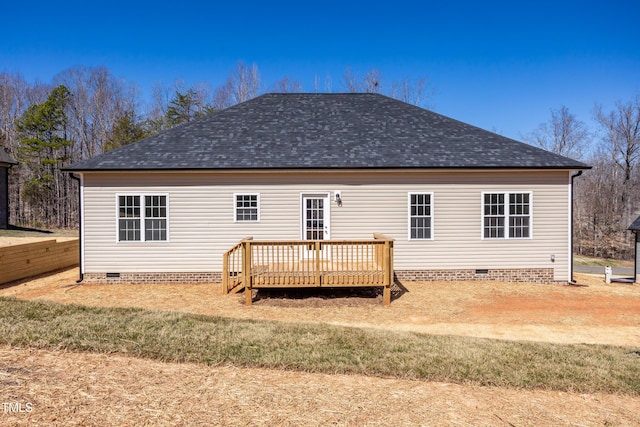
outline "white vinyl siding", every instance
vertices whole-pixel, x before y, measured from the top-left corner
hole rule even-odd
[[[409,229],[409,240],[429,240],[433,238],[432,213],[433,193],[409,193],[408,197]]]
[[[568,280],[570,171],[456,171],[446,172],[390,171],[264,172],[260,173],[170,172],[163,173],[93,172],[83,174],[84,230],[85,242],[83,252],[86,272],[213,272],[222,270],[222,254],[245,237],[268,240],[296,240],[301,238],[301,194],[324,194],[337,191],[341,192],[342,206],[330,199],[331,239],[370,239],[376,231],[394,239],[394,267],[399,270],[527,268],[554,268],[557,280]],[[118,194],[167,195],[167,241],[141,242],[134,244],[117,243],[117,198]],[[535,239],[482,239],[482,193],[522,193],[524,189],[536,197],[531,206],[531,232],[535,231]],[[432,234],[433,240],[409,240],[407,193],[423,193],[426,188],[432,195]],[[260,222],[235,222],[234,194],[259,194]]]
[[[259,222],[260,218],[259,214],[260,210],[259,201],[259,194],[251,193],[245,194],[234,194],[234,221],[239,222]]]

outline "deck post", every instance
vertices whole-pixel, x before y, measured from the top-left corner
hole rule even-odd
[[[384,245],[383,263],[385,283],[384,282],[383,297],[383,303],[385,306],[389,306],[391,302],[391,295],[390,291],[391,283],[390,277],[392,277],[391,268],[391,246],[389,240],[385,240]]]
[[[320,261],[320,257],[321,245],[319,240],[315,240],[315,285],[319,287],[321,286]]]
[[[251,270],[251,253],[252,255],[251,241],[248,240],[243,242],[243,283],[245,290],[245,306],[251,306],[252,304]]]
[[[388,284],[384,286],[383,291],[383,305],[386,306],[390,306],[391,302],[391,296],[390,285]]]
[[[223,253],[222,280],[222,286],[221,290],[223,295],[228,293],[229,273],[229,265],[228,267],[229,260],[229,256],[228,252]]]

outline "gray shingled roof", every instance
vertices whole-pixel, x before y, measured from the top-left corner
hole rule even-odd
[[[9,152],[8,148],[7,148],[0,146],[0,164],[5,164],[14,165],[18,163],[13,159],[9,153]]]
[[[478,128],[424,109],[377,94],[265,94],[249,101],[179,126],[105,154],[72,165],[68,171],[113,170],[285,169],[382,168],[509,168],[586,169],[587,165]]]
[[[628,230],[635,231],[640,231],[640,216],[629,226]]]

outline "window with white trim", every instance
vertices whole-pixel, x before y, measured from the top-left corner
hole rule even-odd
[[[498,193],[483,193],[483,236],[485,239],[502,238],[507,238],[514,239],[531,237],[531,202],[532,197],[530,192],[500,192]]]
[[[259,194],[235,194],[235,198],[234,211],[235,209],[234,217],[236,222],[259,222]]]
[[[167,241],[167,195],[118,195],[118,241]]]
[[[409,193],[409,240],[427,240],[432,239],[432,209],[433,193]]]

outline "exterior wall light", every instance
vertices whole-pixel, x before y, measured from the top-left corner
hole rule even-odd
[[[338,206],[342,206],[342,204],[341,191],[336,191],[334,192],[334,196],[335,202],[336,202]]]

